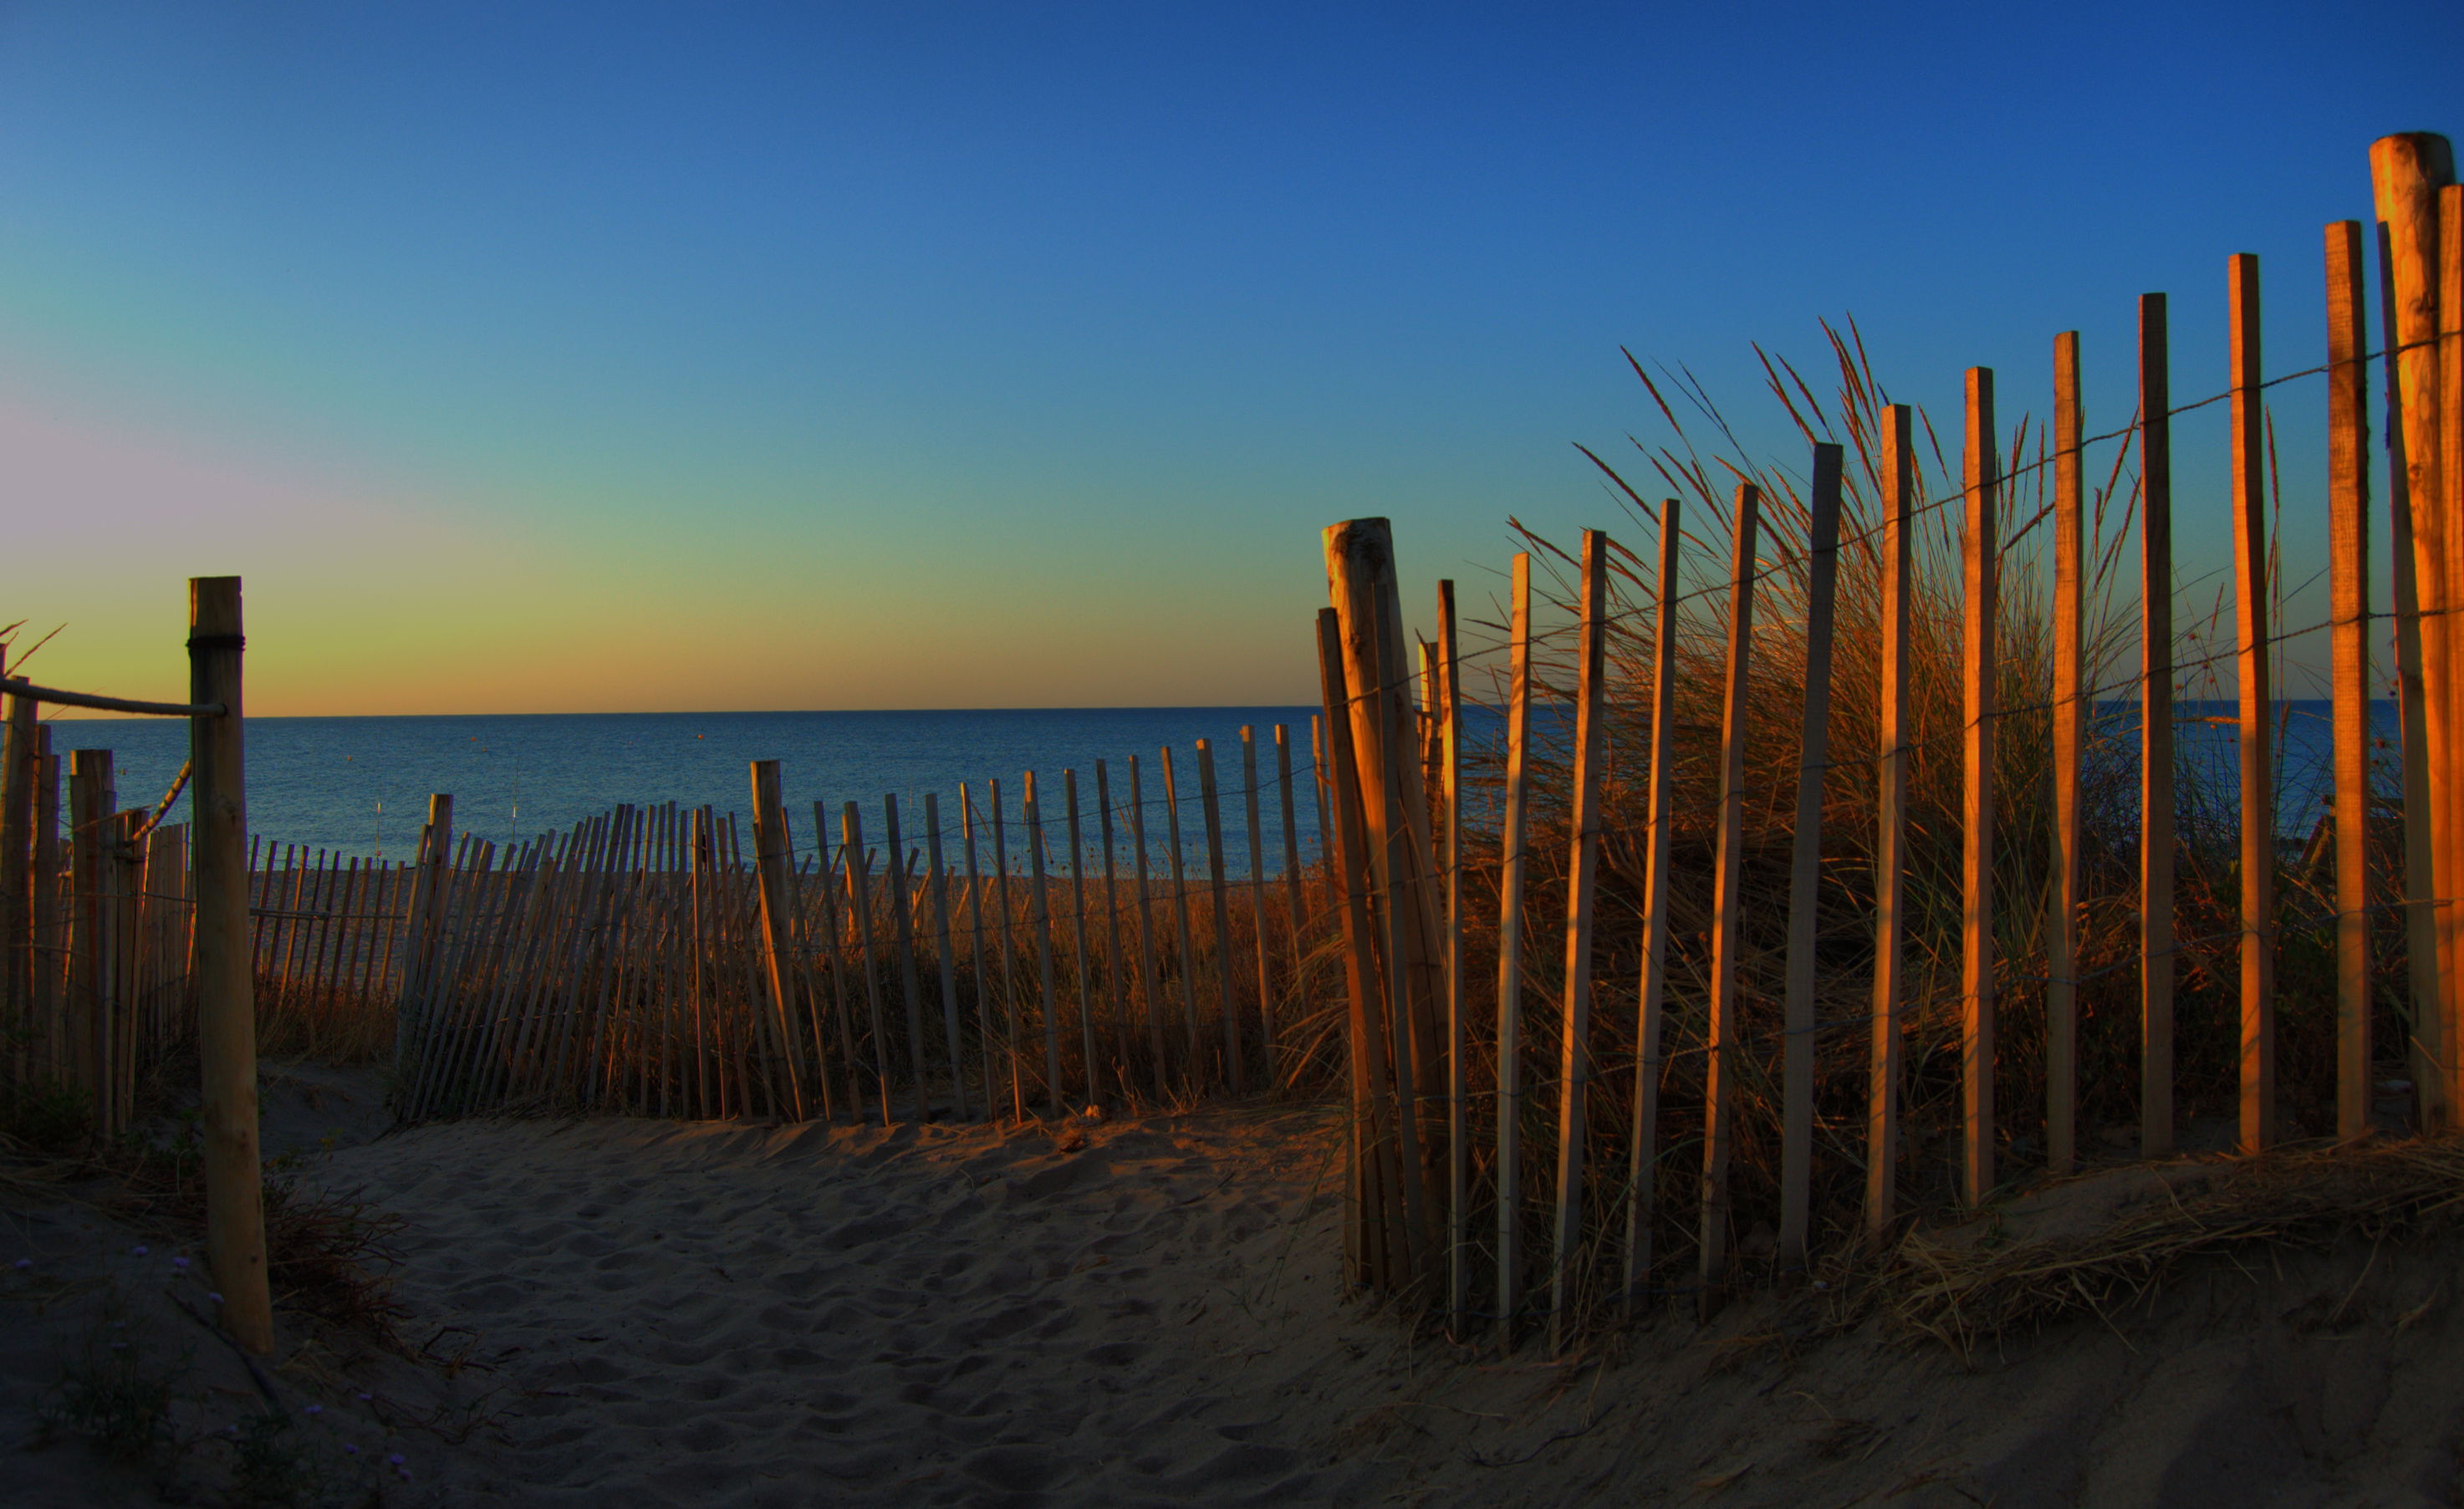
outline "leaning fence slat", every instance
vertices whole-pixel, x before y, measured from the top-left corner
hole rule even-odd
[[[1742,899],[1744,769],[1759,492],[1753,485],[1740,483],[1735,493],[1729,608],[1723,689],[1719,801],[1715,843],[1711,975],[1706,1028],[1704,1159],[1699,1262],[1701,1308],[1707,1311],[1729,1276],[1729,1172],[1735,1080],[1741,1069],[1738,972],[1743,942]]]
[[[1202,1082],[1204,1058],[1199,1022],[1196,957],[1188,910],[1187,883],[1177,802],[1178,794],[1169,746],[1159,749],[1159,764],[1164,791],[1164,804],[1172,879],[1173,910],[1180,973],[1180,993],[1185,1012],[1189,1058],[1185,1069],[1185,1084],[1193,1090]]]
[[[1521,1129],[1524,1093],[1521,1059],[1523,934],[1529,785],[1528,748],[1530,701],[1530,588],[1529,553],[1516,553],[1511,561],[1509,594],[1509,677],[1507,693],[1501,852],[1496,1064],[1497,1336],[1500,1352],[1510,1351],[1522,1296],[1522,1170]]]
[[[1128,807],[1133,849],[1136,903],[1136,929],[1143,1010],[1150,1039],[1155,1095],[1159,1104],[1169,1100],[1168,1053],[1155,949],[1141,781],[1137,756],[1129,756],[1130,798]]]
[[[1209,882],[1216,935],[1214,951],[1221,1010],[1223,1021],[1225,1068],[1228,1083],[1235,1094],[1244,1093],[1243,1042],[1231,958],[1231,925],[1227,892],[1219,791],[1211,741],[1201,738],[1196,742],[1199,770],[1201,803],[1208,847]]]
[[[1823,790],[1827,774],[1832,660],[1843,448],[1834,443],[1815,445],[1809,520],[1801,744],[1793,846],[1784,1001],[1783,1117],[1779,1260],[1783,1270],[1802,1270],[1808,1262],[1814,1132],[1816,912],[1819,896]]]
[[[1121,928],[1115,837],[1107,763],[1099,758],[1094,764],[1099,840],[1103,857],[1103,883],[1105,901],[1108,1017],[1106,1042],[1125,1094],[1133,1095],[1131,1068],[1132,1055],[1128,1039],[1133,992],[1127,974]]]
[[[1253,727],[1243,725],[1241,734],[1249,868],[1248,890],[1255,967],[1255,992],[1262,1056],[1265,1062],[1268,1088],[1273,1086],[1277,1062],[1275,1018],[1265,894],[1265,883],[1260,778]]]
[[[2347,1143],[2367,1135],[2371,1108],[2371,979],[2367,870],[2370,808],[2367,489],[2367,378],[2361,224],[2347,219],[2325,228],[2328,355],[2329,480],[2334,822],[2337,922],[2337,1138]]]
[[[927,792],[923,797],[928,846],[928,883],[934,913],[935,944],[953,1100],[953,1119],[964,1121],[968,1116],[962,1057],[962,1039],[949,900],[936,794]]]
[[[1051,923],[1047,890],[1047,851],[1041,819],[1036,776],[1031,769],[1023,774],[1023,810],[1029,840],[1031,926],[1034,937],[1041,994],[1045,1058],[1045,1088],[1048,1106],[1056,1116],[1066,1113],[1061,1077],[1058,996],[1052,954]]]
[[[2239,1145],[2244,1153],[2259,1152],[2275,1142],[2274,770],[2269,747],[2272,708],[2269,684],[2268,580],[2265,408],[2262,396],[2261,324],[2258,258],[2242,252],[2229,262],[2229,314],[2232,378],[2232,475],[2235,593],[2240,822]]]
[[[1082,823],[1074,769],[1064,770],[1072,919],[1072,955],[1082,1043],[1082,1071],[1090,1105],[1099,1098],[1099,1081],[1095,1001],[1098,992],[1090,976]]]
[[[929,1119],[930,1107],[922,990],[913,920],[913,892],[909,878],[906,845],[902,838],[895,794],[885,794],[886,902],[891,909],[892,942],[899,960],[900,981],[909,1039],[909,1062],[915,1118],[919,1123]]]
[[[2449,583],[2447,629],[2450,640],[2451,788],[2457,801],[2448,812],[2448,839],[2456,855],[2456,888],[2464,891],[2464,618],[2456,611],[2464,606],[2464,189],[2453,183],[2451,163],[2447,181],[2438,188],[2438,345],[2440,491],[2436,506],[2448,522]],[[2446,908],[2452,965],[2443,1017],[2446,1079],[2444,1093],[2450,1108],[2464,1108],[2464,908]],[[2451,1126],[2460,1119],[2451,1113]]]
[[[2172,660],[2169,374],[2166,295],[2149,293],[2139,299],[2139,366],[2142,486],[2141,529],[2142,643],[2141,674],[2141,908],[2142,1154],[2149,1158],[2169,1156],[2173,1150],[2174,808],[2172,755]]]
[[[751,797],[754,808],[758,899],[768,1003],[783,1051],[791,1107],[797,1122],[808,1119],[795,1020],[797,973],[788,892],[791,839],[782,803],[779,760],[751,761]]]
[[[1558,1064],[1558,1147],[1555,1210],[1552,1224],[1550,1345],[1552,1354],[1562,1351],[1574,1300],[1574,1262],[1580,1243],[1592,1053],[1590,1040],[1593,915],[1599,863],[1602,765],[1606,750],[1605,703],[1608,539],[1602,532],[1586,530],[1583,535],[1575,731],[1569,821],[1572,842],[1567,885],[1564,988]]]
[[[1668,877],[1674,835],[1672,807],[1682,532],[1680,501],[1672,496],[1661,503],[1659,569],[1654,606],[1644,872],[1641,904],[1642,940],[1638,984],[1637,1059],[1632,1118],[1620,1309],[1629,1316],[1651,1272],[1657,1192],[1659,1099],[1661,1076],[1666,957],[1669,926]]]

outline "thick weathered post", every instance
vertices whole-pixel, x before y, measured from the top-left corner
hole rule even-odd
[[[2140,432],[2143,491],[2141,520],[2142,653],[2141,677],[2141,908],[2142,1155],[2150,1159],[2168,1156],[2173,1152],[2174,800],[2172,782],[2172,643],[2170,520],[2169,372],[2166,295],[2149,293],[2139,299]]]
[[[2229,265],[2232,384],[2232,486],[2233,501],[2240,818],[2240,1008],[2239,1143],[2244,1153],[2258,1153],[2275,1141],[2274,864],[2274,769],[2271,756],[2266,513],[2266,447],[2258,260],[2254,254],[2234,254]]]
[[[2367,870],[2371,792],[2369,740],[2367,380],[2362,226],[2347,219],[2325,228],[2328,357],[2329,489],[2334,823],[2337,922],[2337,1138],[2347,1143],[2368,1134],[2371,1106],[2371,985]]]
[[[247,829],[244,776],[243,621],[240,578],[191,579],[190,703],[220,710],[191,717],[193,856],[196,869],[195,976],[197,980],[207,1199],[207,1257],[222,1301],[222,1323],[243,1348],[259,1356],[271,1353],[273,1341],[262,1202],[253,996],[248,924]]]
[[[1779,1261],[1783,1270],[1802,1270],[1807,1266],[1813,1158],[1816,918],[1819,892],[1823,790],[1829,767],[1828,740],[1843,448],[1835,443],[1815,445],[1810,506],[1800,757],[1793,845],[1784,1004],[1783,1118]]]
[[[2420,691],[2406,700],[2408,764],[2419,759],[2419,793],[2408,779],[2408,870],[2413,908],[2412,949],[2434,962],[2417,966],[2412,1076],[2425,1126],[2453,1125],[2456,1106],[2450,1083],[2457,1009],[2456,909],[2431,899],[2455,897],[2463,881],[2464,813],[2458,808],[2459,702],[2455,686],[2459,596],[2455,554],[2464,547],[2464,520],[2448,517],[2441,441],[2444,434],[2439,354],[2438,193],[2453,180],[2453,150],[2446,137],[2407,132],[2378,140],[2370,151],[2376,214],[2380,227],[2387,339],[2390,501],[2397,515],[2394,547],[2404,557],[2395,575],[2399,625],[2413,624],[2415,657]]]

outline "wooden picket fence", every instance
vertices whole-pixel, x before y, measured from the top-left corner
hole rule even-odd
[[[1676,1293],[1706,1305],[1754,1275],[1804,1280],[1824,1253],[1894,1236],[1912,1179],[1945,1157],[1958,1206],[1986,1206],[2016,1176],[2060,1176],[2079,1167],[2083,752],[2118,698],[2138,714],[2137,951],[2139,1157],[2176,1154],[2175,979],[2185,950],[2215,945],[2238,967],[2238,1150],[2255,1155],[2279,1143],[2275,963],[2291,927],[2312,926],[2333,961],[2334,1138],[2352,1143],[2373,1129],[2372,913],[2404,915],[2409,985],[2396,1004],[2421,1128],[2464,1121],[2464,909],[2442,904],[2464,888],[2464,218],[2443,138],[2401,137],[2374,148],[2387,323],[2383,351],[2365,343],[2364,227],[2348,220],[2326,227],[2327,345],[2319,367],[2270,377],[2261,368],[2257,258],[2230,259],[2231,387],[2192,405],[2171,399],[2166,295],[2139,301],[2137,416],[2110,436],[2084,433],[2076,332],[2055,341],[2051,452],[2024,470],[2005,461],[1990,369],[1966,374],[1963,470],[1957,492],[1924,501],[1912,477],[1919,429],[1907,406],[1881,405],[1862,530],[1842,540],[1843,447],[1819,442],[1776,530],[1760,488],[1736,486],[1720,585],[1686,591],[1679,500],[1635,505],[1660,522],[1656,575],[1629,552],[1639,606],[1617,606],[1608,536],[1587,531],[1574,574],[1577,645],[1562,672],[1573,707],[1548,833],[1531,825],[1534,658],[1529,556],[1515,557],[1506,606],[1501,831],[1466,822],[1463,682],[1478,666],[1457,646],[1452,583],[1440,584],[1438,639],[1412,664],[1387,520],[1354,519],[1328,529],[1319,647],[1334,810],[1329,846],[1348,998],[1351,1117],[1346,1256],[1354,1282],[1427,1301],[1464,1337],[1485,1322],[1505,1345],[1537,1324],[1560,1346],[1583,1324]],[[1955,508],[1959,629],[1956,994],[1920,1000],[1906,972],[1911,547],[1921,514]],[[2238,691],[2239,921],[2224,939],[2176,937],[2174,688],[2185,672],[2230,662]],[[2316,631],[2333,646],[2333,915],[2292,923],[2278,910],[2271,649]],[[2333,608],[2328,622],[2287,634],[2269,623],[2267,388],[2324,377]],[[2236,643],[2207,661],[2181,653],[2172,620],[2172,426],[2180,413],[2229,403]],[[1788,856],[1784,945],[1744,901],[1746,806],[1778,814],[1786,792],[1748,789],[1746,734],[1766,642],[1756,594],[1784,576],[1802,697],[1792,822],[1772,820]],[[2111,440],[2138,449],[2139,664],[2101,686],[2082,644],[2087,450]],[[1621,764],[1647,815],[1639,880],[1620,900],[1640,913],[1636,975],[1606,984],[1594,978],[1613,633],[1645,668]],[[2019,470],[2049,470],[2053,566],[2049,702],[1999,707],[2006,496]],[[2369,628],[2373,619],[2392,629],[2403,730],[2402,894],[2370,889]],[[1825,862],[1824,786],[1853,776],[1875,794],[1867,931],[1854,949],[1816,934]],[[2050,724],[2053,830],[2042,857],[1996,850],[1996,734],[2022,711]],[[1947,1148],[1908,1145],[1898,1121],[1918,1012],[1956,1012],[1958,1111]],[[1852,542],[1879,604],[1871,723],[1841,723],[1832,649],[1841,553]],[[1775,1104],[1775,1234],[1743,1262],[1732,1180],[1742,1083]],[[2371,611],[2366,574],[2369,364],[2384,364],[2395,565],[2393,612]],[[2025,980],[2044,1104],[1996,1105],[1998,995]],[[1717,729],[1679,729],[1675,711],[1683,646],[1721,637]],[[1675,933],[1671,854],[1683,846],[1707,871],[1707,933]],[[1849,967],[1871,990],[1862,1020],[1820,1020],[1817,986]],[[2015,862],[2042,881],[2018,929],[1994,882]],[[1562,932],[1524,915],[1534,864],[1564,898]],[[1862,1211],[1817,1225],[1816,1186],[1862,1185]],[[1549,1040],[1529,1041],[1534,937],[1547,962]],[[1671,1105],[1673,1020],[1692,1038],[1683,1104]],[[1677,1275],[1654,1235],[1690,1227],[1692,1273]],[[2013,935],[2042,940],[2024,961],[1996,955]],[[1871,729],[1871,747],[1848,747],[1834,728]],[[1495,931],[1474,925],[1473,905],[1497,907]],[[1605,1038],[1595,997],[1620,1004]]]
[[[1243,728],[1240,785],[1223,790],[1209,743],[1199,741],[1196,814],[1164,749],[1156,798],[1133,757],[1121,794],[1098,760],[1087,811],[1075,771],[1064,771],[1057,814],[1030,771],[1014,819],[998,781],[960,790],[955,824],[927,794],[917,832],[885,797],[876,845],[858,806],[815,804],[801,842],[781,798],[778,762],[752,764],[753,820],[671,803],[621,807],[565,831],[506,845],[453,831],[451,797],[435,798],[407,885],[398,1021],[399,1112],[407,1121],[489,1110],[598,1108],[648,1115],[843,1120],[1067,1114],[1093,1104],[1166,1104],[1291,1084],[1339,1053],[1308,987],[1314,929],[1288,730],[1275,727],[1273,775],[1262,778],[1257,739]],[[1225,797],[1238,802],[1251,862],[1244,877],[1227,867]],[[1263,839],[1279,822],[1286,864],[1269,876]]]

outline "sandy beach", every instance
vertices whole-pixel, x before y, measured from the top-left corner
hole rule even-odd
[[[2453,1503],[2464,1426],[2452,1244],[2251,1254],[2195,1268],[2152,1303],[2016,1338],[1966,1360],[1882,1320],[1819,1338],[1798,1300],[1745,1302],[1706,1327],[1674,1311],[1564,1364],[1455,1348],[1340,1292],[1329,1122],[1321,1107],[1247,1108],[1055,1126],[864,1129],[627,1121],[454,1123],[387,1136],[351,1076],[304,1070],[269,1092],[275,1139],[306,1153],[306,1177],[398,1216],[400,1329],[418,1362],[295,1316],[268,1378],[326,1472],[328,1501],[517,1505],[1677,1503],[1956,1505]],[[258,1387],[178,1303],[200,1281],[88,1207],[11,1193],[7,1235],[33,1264],[14,1273],[0,1405],[20,1442],[110,1279],[136,1334],[166,1336],[191,1355],[201,1437],[260,1411]],[[216,1457],[190,1450],[187,1476],[98,1462],[83,1444],[66,1441],[11,1454],[29,1505],[212,1500]],[[2038,1219],[2154,1197],[2147,1175],[2119,1172]]]

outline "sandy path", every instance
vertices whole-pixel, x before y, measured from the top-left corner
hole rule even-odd
[[[1458,1349],[1340,1294],[1324,1110],[1220,1111],[1066,1129],[946,1127],[856,1130],[619,1121],[442,1124],[315,1156],[313,1177],[402,1215],[404,1333],[431,1346],[424,1367],[288,1322],[279,1373],[296,1405],[320,1400],[331,1438],[406,1460],[372,1473],[386,1505],[1286,1504],[2096,1506],[2453,1504],[2464,1501],[2464,1238],[2306,1255],[2261,1249],[2197,1267],[2149,1304],[2014,1339],[1966,1362],[1879,1319],[1845,1336],[1814,1335],[1805,1302],[1767,1297],[1736,1305],[1706,1328],[1674,1306],[1566,1364]],[[78,1209],[0,1200],[8,1239],[38,1260],[20,1287],[110,1266],[175,1345],[201,1346],[217,1423],[250,1403],[232,1365],[163,1299],[165,1253],[131,1257],[132,1235]],[[0,1417],[24,1419],[79,1311],[14,1303],[0,1333]],[[140,1502],[143,1480],[120,1470],[80,1478],[76,1446],[57,1446],[0,1478],[43,1504]],[[365,1103],[340,1083],[279,1109],[303,1147],[349,1134]],[[2074,1186],[2053,1213],[2087,1218],[2163,1192],[2145,1173]]]
[[[980,1128],[781,1129],[630,1123],[473,1124],[429,1128],[336,1154],[322,1175],[410,1218],[403,1294],[425,1329],[462,1325],[510,1399],[498,1423],[525,1485],[496,1485],[521,1503],[724,1504],[1050,1502],[1097,1504],[1283,1502],[1326,1492],[1280,1397],[1340,1347],[1333,1337],[1300,1335],[1332,1308],[1334,1203],[1313,1113],[1269,1118],[1191,1117],[1053,1135]],[[1300,1303],[1270,1303],[1278,1283]]]

